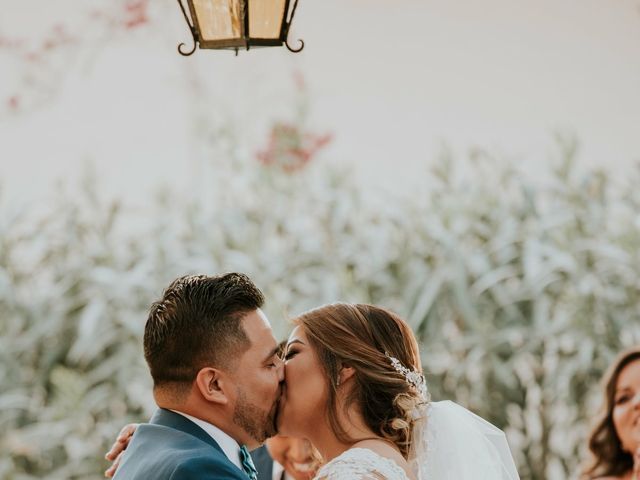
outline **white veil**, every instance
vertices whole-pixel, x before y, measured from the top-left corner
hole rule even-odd
[[[421,407],[419,412],[420,418],[415,425],[412,445],[409,456],[410,463],[418,480],[520,480],[504,433],[490,423],[452,401],[430,402]]]

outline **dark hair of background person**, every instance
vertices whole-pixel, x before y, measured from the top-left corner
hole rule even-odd
[[[636,347],[620,354],[603,377],[603,388],[604,398],[603,407],[596,420],[595,426],[589,436],[588,445],[593,457],[591,461],[583,471],[584,476],[589,479],[593,479],[605,476],[622,476],[633,469],[633,457],[631,453],[624,451],[615,429],[612,413],[615,406],[615,396],[617,384],[620,374],[625,367],[636,360],[640,360],[640,347]]]
[[[169,285],[160,299],[151,305],[144,333],[144,355],[149,367],[155,388],[169,386],[177,387],[182,390],[193,382],[199,370],[208,366],[224,369],[232,367],[233,363],[249,346],[250,342],[241,324],[243,316],[261,307],[264,302],[264,295],[246,275],[238,273],[229,273],[215,276],[191,275],[178,278]]]
[[[327,376],[328,392],[327,412],[332,431],[342,442],[351,443],[356,439],[349,438],[339,423],[337,411],[337,380],[342,366],[354,367],[355,386],[347,399],[347,405],[356,404],[368,427],[378,435],[396,444],[405,458],[408,456],[412,428],[415,421],[412,415],[414,408],[424,401],[417,392],[406,380],[404,376],[395,370],[386,354],[396,357],[406,368],[422,372],[416,339],[409,326],[398,315],[374,305],[337,303],[324,306],[305,313],[294,320],[294,324],[302,327],[310,344],[315,351]]]

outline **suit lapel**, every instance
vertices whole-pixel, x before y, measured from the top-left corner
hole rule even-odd
[[[223,451],[216,441],[205,431],[200,427],[185,417],[181,415],[166,409],[160,408],[154,414],[149,423],[160,425],[175,429],[191,435],[212,446],[224,455]]]
[[[252,451],[251,454],[253,461],[258,472],[258,480],[273,480],[273,461],[270,456],[265,446],[259,448]]]

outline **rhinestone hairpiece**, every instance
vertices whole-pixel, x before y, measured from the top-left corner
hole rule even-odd
[[[415,370],[410,370],[401,363],[397,358],[392,356],[388,352],[384,352],[386,356],[395,370],[399,373],[404,376],[405,380],[417,390],[423,400],[427,401],[428,397],[428,390],[424,376]]]

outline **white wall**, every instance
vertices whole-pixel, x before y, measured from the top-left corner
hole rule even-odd
[[[294,34],[305,39],[306,49],[296,56],[283,49],[255,50],[236,57],[226,52],[201,51],[186,60],[176,53],[175,45],[189,37],[177,6],[170,0],[153,3],[153,26],[97,41],[90,31],[82,34],[95,39],[72,54],[49,59],[54,75],[35,73],[5,49],[0,49],[0,101],[18,92],[28,101],[43,103],[18,115],[5,110],[0,115],[0,184],[11,201],[40,200],[58,179],[76,178],[84,162],[94,163],[109,192],[144,205],[153,186],[169,181],[186,190],[198,179],[200,163],[207,154],[194,141],[201,133],[229,122],[247,129],[239,141],[251,151],[258,147],[271,120],[291,115],[294,70],[305,75],[311,92],[313,125],[320,131],[333,131],[336,139],[325,155],[326,161],[353,162],[368,180],[397,183],[400,189],[415,180],[424,163],[434,158],[443,141],[460,153],[475,145],[505,152],[534,172],[553,152],[553,131],[574,132],[582,142],[581,161],[624,173],[640,158],[640,3],[636,0],[486,0],[482,2],[433,0],[300,0]],[[90,6],[67,0],[0,0],[0,34],[38,39],[49,25],[61,20],[76,29]],[[24,75],[39,77],[44,86],[30,90],[24,88]]]

